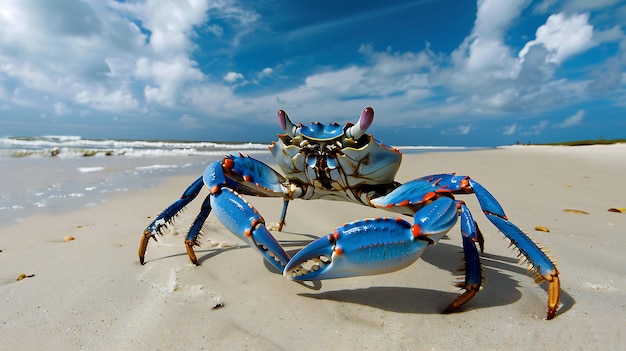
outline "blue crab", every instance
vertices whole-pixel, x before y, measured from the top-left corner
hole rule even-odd
[[[465,290],[443,312],[452,312],[463,306],[480,290],[483,279],[478,249],[483,252],[483,237],[466,204],[454,196],[474,193],[484,214],[511,242],[527,260],[537,282],[548,281],[548,306],[547,319],[553,319],[559,304],[560,284],[557,267],[541,248],[508,219],[499,203],[483,186],[469,177],[453,174],[439,174],[422,177],[403,184],[393,181],[403,157],[399,151],[380,142],[366,132],[373,122],[374,110],[368,106],[355,124],[323,124],[316,122],[309,125],[294,124],[283,110],[277,111],[278,123],[284,132],[269,148],[284,176],[258,160],[242,155],[231,155],[209,165],[201,176],[186,189],[180,198],[167,208],[144,230],[139,249],[139,258],[142,265],[149,240],[156,237],[174,218],[206,186],[209,192],[185,239],[186,250],[191,261],[198,264],[194,249],[203,224],[212,210],[227,229],[257,251],[289,280],[306,281],[386,273],[404,268],[417,260],[425,248],[438,242],[459,220],[464,254],[464,281],[456,285]],[[322,199],[346,201],[377,208],[412,217],[412,223],[400,218],[375,218],[359,220],[336,228],[332,232],[313,241],[291,257],[274,237],[262,217],[241,195],[283,198],[283,209],[276,229],[280,231],[283,227],[289,202],[295,199]]]

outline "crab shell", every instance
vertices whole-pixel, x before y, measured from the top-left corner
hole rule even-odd
[[[325,125],[316,121],[307,126],[295,125],[290,121],[286,113],[282,110],[278,112],[278,121],[281,128],[287,133],[278,135],[278,140],[270,146],[270,150],[277,163],[288,179],[311,185],[317,189],[332,191],[345,191],[363,186],[392,184],[400,166],[402,155],[398,150],[384,144],[365,132],[372,122],[374,113],[372,108],[368,107],[363,112],[356,124],[348,123],[344,126],[334,123]]]

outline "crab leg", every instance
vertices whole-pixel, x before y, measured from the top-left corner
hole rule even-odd
[[[188,255],[193,264],[198,265],[198,261],[194,251],[193,247],[198,245],[197,242],[197,238],[201,231],[203,225],[211,211],[211,202],[210,195],[208,195],[203,202],[201,209],[197,216],[194,220],[190,228],[186,238],[185,243]]]
[[[284,203],[280,225],[284,224],[289,196],[285,189],[286,181],[284,177],[260,161],[243,155],[237,156],[230,155],[219,161],[211,163],[205,170],[202,176],[192,183],[178,200],[171,205],[156,218],[145,230],[139,248],[139,255],[140,261],[143,265],[149,239],[160,233],[162,228],[173,221],[174,217],[190,202],[197,197],[203,186],[207,187],[210,193],[205,199],[199,212],[193,222],[185,239],[185,247],[191,262],[197,265],[198,261],[193,248],[197,243],[197,238],[200,234],[203,225],[209,215],[213,211],[226,228],[260,253],[265,259],[282,272],[290,257],[279,244],[266,227],[264,220],[253,207],[238,194],[269,197],[283,197]]]
[[[547,305],[548,309],[547,316],[548,321],[554,317],[559,304],[560,296],[560,286],[559,273],[557,267],[541,248],[540,248],[524,233],[508,219],[502,208],[495,198],[481,185],[473,180],[469,179],[469,185],[476,195],[483,211],[488,219],[503,233],[527,260],[532,270],[536,272],[534,279],[538,284],[544,281],[548,281],[548,301]]]
[[[372,206],[397,211],[403,209],[410,209],[415,206],[419,207],[441,196],[457,194],[475,194],[486,217],[504,234],[526,259],[530,265],[532,270],[536,272],[535,279],[537,283],[548,280],[548,306],[547,319],[552,319],[555,315],[559,303],[560,291],[560,283],[556,266],[543,250],[536,245],[531,239],[512,223],[508,219],[501,206],[497,201],[484,187],[467,176],[458,176],[454,174],[437,174],[419,178],[403,184],[388,194],[371,200]],[[473,258],[476,254],[469,243],[471,241],[478,243],[482,252],[484,248],[484,240],[478,228],[469,211],[463,203],[459,202],[465,259],[466,281],[458,285],[466,289],[465,293],[448,307],[447,311],[460,307],[471,298],[480,287],[481,280],[478,266],[469,268],[468,264],[479,261]]]
[[[541,248],[536,245],[532,240],[508,219],[500,204],[483,186],[467,176],[458,176],[454,174],[438,174],[423,177],[403,185],[395,190],[399,190],[406,186],[419,191],[405,193],[409,196],[420,196],[425,190],[426,184],[430,184],[431,189],[439,191],[448,191],[454,194],[475,194],[484,213],[489,220],[504,234],[526,259],[531,266],[531,270],[536,272],[535,279],[537,283],[548,281],[548,306],[547,319],[553,319],[559,304],[560,294],[560,286],[559,273],[557,267]],[[471,233],[469,237],[475,240],[482,246],[480,233],[477,229],[476,240]],[[396,200],[403,192],[395,191],[386,196],[394,195],[391,200]]]
[[[203,179],[201,176],[191,184],[183,193],[180,198],[163,211],[163,212],[152,221],[144,231],[140,244],[138,253],[140,262],[143,266],[144,262],[145,254],[149,240],[153,237],[156,241],[156,235],[161,233],[162,229],[172,222],[174,217],[189,203],[197,197],[203,186]]]
[[[465,278],[464,282],[456,284],[457,287],[467,290],[450,304],[444,311],[444,313],[452,312],[461,307],[471,299],[480,289],[483,281],[482,272],[479,255],[476,246],[475,241],[482,240],[482,236],[465,203],[461,201],[457,201],[460,212],[462,240],[464,255],[464,266]]]
[[[287,210],[289,203],[290,200],[287,198],[285,198],[283,202],[283,208],[281,212],[280,220],[279,221],[277,230],[280,232],[285,224],[285,221]]]

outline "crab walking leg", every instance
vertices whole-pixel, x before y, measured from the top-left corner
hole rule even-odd
[[[233,190],[227,187],[222,187],[210,196],[211,206],[221,223],[232,233],[238,237],[258,252],[270,263],[275,267],[282,272],[285,265],[289,262],[291,258],[267,229],[263,217],[247,202],[238,194]]]
[[[463,201],[458,201],[458,205],[460,213],[461,227],[461,231],[463,236],[467,236],[471,240],[479,245],[481,253],[485,252],[484,251],[484,238],[476,222],[473,218],[471,213]]]
[[[379,218],[356,221],[335,229],[333,233],[318,239],[306,246],[294,256],[285,268],[283,275],[290,280],[317,280],[387,273],[407,267],[419,258],[426,247],[439,241],[454,225],[458,217],[455,201],[447,197],[443,197],[427,205],[415,213],[413,225],[400,218]]]
[[[279,221],[277,230],[280,232],[285,224],[285,221],[287,210],[289,203],[290,200],[287,198],[285,198],[283,202],[283,208],[281,212],[280,220]]]
[[[211,211],[211,204],[210,195],[208,195],[203,202],[202,206],[200,211],[194,220],[190,228],[185,240],[185,244],[189,258],[193,264],[198,265],[198,261],[194,251],[193,247],[198,245],[197,238],[200,233],[203,225]]]
[[[470,179],[470,185],[477,197],[483,211],[488,219],[504,234],[526,259],[530,265],[532,271],[536,271],[535,280],[538,284],[544,281],[548,282],[548,304],[547,320],[554,318],[559,304],[560,296],[560,286],[559,273],[557,267],[541,248],[540,248],[524,233],[508,219],[497,200],[480,184]]]
[[[457,201],[461,219],[461,229],[464,258],[464,266],[465,278],[464,282],[456,284],[457,287],[467,290],[455,300],[445,309],[444,313],[452,312],[467,303],[480,289],[483,281],[482,272],[479,255],[474,241],[478,241],[482,248],[482,236],[465,203],[461,201]]]
[[[184,192],[181,197],[167,208],[159,215],[156,218],[144,231],[140,244],[138,253],[140,262],[143,266],[144,262],[145,254],[149,240],[153,237],[156,241],[156,235],[161,233],[162,228],[167,227],[168,224],[172,222],[174,217],[188,204],[195,199],[203,187],[203,177],[200,177],[191,184]]]

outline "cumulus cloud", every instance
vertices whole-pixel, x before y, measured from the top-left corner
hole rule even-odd
[[[530,47],[537,45],[542,45],[547,51],[546,61],[551,62],[556,64],[560,64],[568,58],[574,55],[581,53],[594,45],[593,39],[593,26],[588,23],[589,17],[587,13],[568,16],[562,13],[552,15],[547,19],[546,23],[538,28],[536,32],[536,39],[529,41],[519,53],[520,58],[523,60]]]
[[[191,56],[196,48],[197,29],[201,26],[211,27],[207,30],[219,36],[221,27],[214,23],[209,23],[211,16],[220,19],[222,26],[232,21],[240,31],[248,31],[258,16],[253,12],[243,10],[232,1],[178,0],[166,2],[155,0],[120,2],[88,0],[30,1],[4,0],[0,10],[0,99],[31,108],[48,109],[57,115],[63,114],[77,105],[101,111],[135,111],[140,113],[151,103],[171,107],[181,104],[186,90],[207,79]],[[46,105],[46,96],[57,102]]]
[[[511,50],[504,42],[504,35],[513,22],[520,14],[527,4],[527,0],[515,0],[507,2],[495,0],[478,1],[477,15],[472,32],[455,51],[451,54],[451,58],[459,74],[457,76],[464,78],[465,83],[478,77],[477,75],[499,78],[514,77],[517,72],[516,62],[512,56]]]
[[[244,78],[243,74],[236,72],[229,72],[224,76],[223,80],[228,83],[234,83],[239,80],[243,80]]]
[[[129,14],[141,21],[142,25],[150,34],[147,39],[150,47],[157,53],[178,53],[190,50],[194,45],[190,37],[193,33],[195,27],[204,23],[207,19],[207,14],[209,2],[201,0],[174,0],[168,1],[148,0],[144,2],[109,2],[110,6],[123,13]]]
[[[468,120],[478,118],[503,118],[521,112],[532,117],[569,101],[580,101],[592,93],[623,89],[626,62],[626,40],[621,28],[597,25],[593,12],[597,4],[616,4],[615,0],[582,1],[576,0],[558,1],[548,0],[535,4],[528,0],[478,0],[475,20],[470,32],[453,51],[435,52],[429,44],[402,50],[366,43],[354,47],[356,60],[312,67],[306,76],[285,73],[285,66],[296,65],[280,58],[244,68],[228,61],[233,56],[224,55],[213,61],[197,62],[198,37],[208,38],[237,47],[245,36],[254,32],[261,15],[235,1],[177,0],[170,1],[150,0],[117,1],[79,0],[44,1],[3,0],[0,12],[0,102],[37,108],[49,115],[68,116],[73,112],[87,115],[94,110],[140,115],[146,115],[164,108],[178,111],[172,116],[181,116],[178,109],[189,108],[188,114],[172,119],[190,128],[200,127],[197,116],[205,113],[213,118],[231,118],[243,115],[256,116],[274,114],[277,104],[296,115],[335,118],[345,111],[359,111],[370,103],[390,117],[385,123],[407,124],[444,123],[464,117],[462,125],[441,132],[445,134],[468,134],[478,127]],[[558,74],[564,63],[602,43],[623,41],[617,55],[591,70],[587,77],[570,79]],[[516,27],[531,5],[535,11],[552,14],[536,28],[535,37],[511,39],[511,29]],[[502,134],[540,133],[549,125],[544,120],[530,127],[511,121]],[[563,127],[579,125],[586,114],[583,110],[560,123],[550,125]],[[255,84],[264,89],[254,90]]]
[[[154,61],[145,57],[141,57],[137,62],[135,72],[136,76],[150,82],[144,89],[145,98],[148,102],[153,101],[166,106],[172,106],[176,104],[181,87],[186,83],[202,80],[204,76],[200,70],[196,67],[197,63],[184,56],[178,56],[163,60],[158,60]]]

